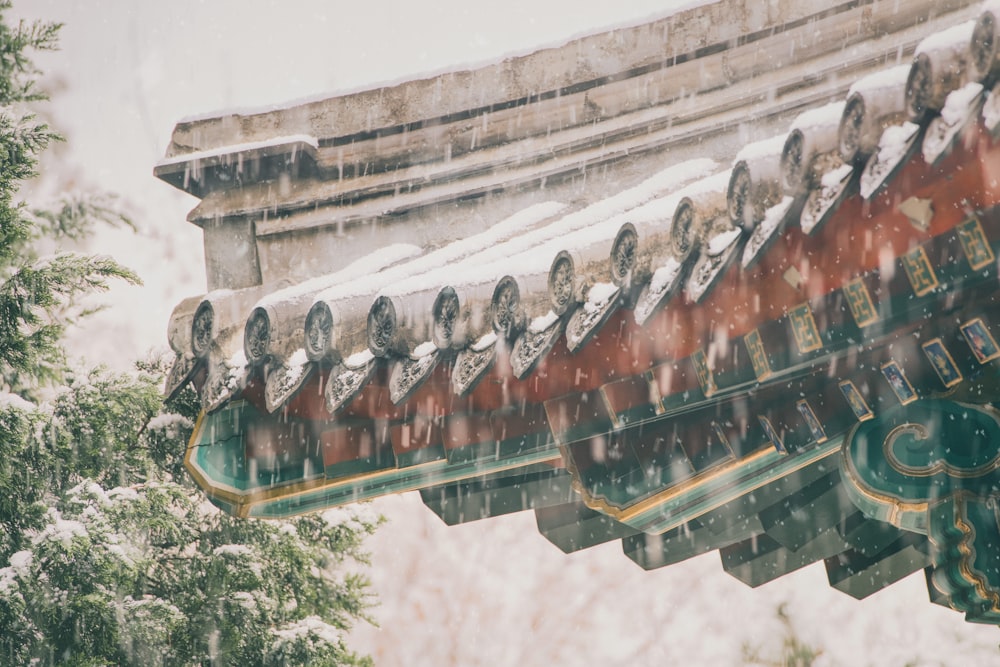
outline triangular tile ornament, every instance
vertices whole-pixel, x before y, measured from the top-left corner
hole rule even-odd
[[[838,209],[839,205],[855,190],[855,178],[856,172],[850,165],[843,165],[828,172],[821,177],[819,187],[811,191],[806,200],[800,218],[800,226],[805,233],[811,235],[819,231]]]
[[[304,351],[300,351],[303,363],[287,362],[269,370],[265,384],[265,407],[268,413],[272,413],[280,408],[297,392],[316,369],[317,365],[305,360]],[[293,359],[297,360],[294,354]]]
[[[860,179],[859,189],[862,197],[869,200],[885,187],[908,160],[918,145],[922,127],[905,121],[902,125],[894,125],[885,129],[881,137],[878,150],[871,156],[865,166]]]
[[[989,93],[985,100],[981,112],[984,124],[986,128],[994,138],[1000,137],[1000,83],[997,83]]]
[[[199,361],[191,352],[177,355],[166,378],[163,392],[166,400],[170,400],[176,396],[191,380],[197,371],[199,365]]]
[[[537,318],[529,326],[516,340],[511,353],[511,364],[514,375],[517,379],[523,379],[529,375],[554,346],[564,328],[563,320],[550,311],[548,315]]]
[[[419,355],[410,355],[395,361],[390,372],[389,382],[390,400],[397,405],[405,401],[428,379],[441,357],[441,352],[435,349]],[[426,345],[426,343],[418,348],[418,350]]]
[[[330,413],[334,414],[350,403],[367,384],[374,373],[377,366],[377,359],[368,352],[355,355],[332,369],[324,391],[326,407]]]
[[[666,261],[660,267],[653,271],[650,282],[643,286],[638,297],[633,313],[634,321],[641,326],[673,297],[683,283],[683,264],[672,257],[668,257]]]
[[[756,263],[768,250],[777,238],[781,236],[795,200],[791,197],[786,196],[777,204],[767,209],[762,220],[756,225],[747,242],[742,255],[742,265],[744,269],[752,268]]]
[[[741,244],[742,230],[734,228],[726,232],[716,235],[707,242],[705,248],[692,268],[687,280],[685,290],[687,298],[693,302],[698,303],[706,296],[725,273],[731,262],[736,256]]]
[[[583,347],[617,309],[620,305],[621,289],[609,283],[599,283],[591,287],[586,301],[577,308],[569,319],[566,328],[567,348],[574,353]]]
[[[980,83],[971,82],[952,92],[948,96],[944,107],[939,115],[932,119],[925,133],[922,145],[922,151],[925,161],[934,167],[950,153],[956,142],[970,122],[975,121],[979,115],[984,101],[983,87]]]
[[[488,333],[468,348],[463,350],[456,355],[455,365],[452,371],[452,389],[456,396],[464,396],[474,389],[479,382],[493,366],[496,360],[497,354],[496,346],[498,341],[498,336],[494,333]]]
[[[214,344],[208,358],[209,372],[202,392],[201,401],[205,412],[212,412],[224,406],[226,402],[246,387],[249,378],[250,368],[245,362],[242,351],[232,357],[223,358],[223,353]]]

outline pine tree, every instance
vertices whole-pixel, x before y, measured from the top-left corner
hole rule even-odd
[[[75,305],[78,295],[105,288],[111,278],[137,282],[137,276],[110,259],[66,253],[38,257],[38,243],[81,238],[99,221],[131,224],[101,197],[69,197],[53,210],[36,210],[17,200],[22,182],[36,175],[38,154],[59,137],[30,113],[29,106],[42,100],[30,51],[55,48],[58,25],[43,23],[8,25],[3,15],[11,4],[0,0],[0,635],[0,665],[320,665],[369,664],[346,647],[343,634],[370,604],[366,580],[354,563],[365,563],[362,540],[379,522],[363,510],[339,510],[283,522],[242,521],[219,512],[187,480],[180,462],[197,413],[197,401],[189,389],[165,405],[160,395],[165,366],[157,362],[140,363],[133,374],[67,370],[60,340],[65,329],[87,312]]]

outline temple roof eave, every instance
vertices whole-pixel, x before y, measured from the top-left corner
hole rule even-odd
[[[544,144],[532,163],[503,169],[510,147],[457,156],[418,192],[356,203],[374,219],[424,206],[433,213],[483,187],[525,192],[531,178],[556,180],[549,165],[592,179],[591,195],[539,203],[450,245],[359,257],[357,264],[280,290],[262,286],[218,291],[180,303],[171,319],[170,340],[177,357],[167,391],[191,384],[201,393],[205,421],[191,443],[187,465],[202,487],[226,510],[249,516],[279,517],[409,489],[438,490],[423,500],[448,522],[535,508],[540,532],[566,552],[619,538],[630,558],[647,568],[720,547],[725,569],[753,586],[823,558],[832,584],[862,597],[919,567],[929,567],[932,594],[992,623],[1000,614],[982,601],[1000,596],[1000,580],[982,576],[969,603],[968,582],[949,579],[949,573],[981,566],[969,553],[965,517],[985,527],[982,499],[995,493],[995,451],[977,446],[957,464],[923,460],[924,448],[893,445],[924,437],[907,418],[949,412],[971,420],[963,437],[1000,429],[1000,419],[985,402],[998,391],[1000,311],[996,256],[1000,251],[1000,54],[974,76],[968,67],[984,44],[955,48],[953,34],[976,34],[968,27],[898,42],[918,55],[905,78],[882,56],[861,55],[845,78],[783,91],[752,114],[755,133],[748,142],[735,106],[689,124],[635,133],[637,117],[660,123],[657,109],[595,121],[591,134],[575,128],[551,135],[549,147],[571,136],[615,135],[602,154],[619,178],[594,182],[588,148],[546,157]],[[259,239],[318,229],[350,209],[333,205],[340,185],[300,179],[308,188],[265,202],[272,214],[256,224]],[[209,194],[218,216],[255,214],[235,199],[262,195],[265,184],[239,195]],[[956,11],[935,17],[937,27],[980,11],[958,1]],[[999,38],[1000,5],[993,4],[978,19]],[[326,198],[314,211],[282,215],[283,206]],[[806,530],[791,529],[786,517],[799,511],[814,518]],[[888,473],[908,475],[906,491],[883,488]],[[236,438],[206,436],[205,422],[220,430],[245,428]],[[862,581],[872,563],[886,565],[885,581]],[[699,138],[712,137],[697,160],[682,151]],[[912,547],[922,555],[895,568],[895,556]],[[352,184],[391,183],[395,174],[380,174]],[[944,489],[951,495],[932,507],[925,499]],[[928,432],[953,426],[931,419]],[[472,174],[485,163],[496,170]]]

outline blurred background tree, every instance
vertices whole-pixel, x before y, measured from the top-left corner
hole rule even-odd
[[[157,359],[138,363],[133,373],[70,369],[62,343],[65,332],[94,308],[80,305],[81,296],[106,289],[111,280],[138,282],[137,275],[108,257],[59,252],[60,245],[83,239],[96,224],[132,225],[107,195],[67,195],[53,209],[33,208],[19,198],[24,182],[38,175],[38,157],[59,135],[32,113],[32,105],[45,101],[30,54],[56,48],[59,24],[40,22],[8,23],[5,13],[12,5],[0,0],[0,471],[0,663],[7,665],[333,665],[370,663],[345,646],[344,632],[364,614],[371,601],[360,565],[366,562],[362,541],[380,521],[363,507],[284,522],[238,521],[219,511],[194,489],[183,472],[183,454],[197,417],[197,403],[189,390],[164,405],[160,392],[166,365]]]

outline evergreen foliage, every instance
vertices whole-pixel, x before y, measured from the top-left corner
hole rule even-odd
[[[83,238],[97,221],[131,225],[106,197],[68,197],[54,210],[31,210],[17,199],[21,182],[36,175],[38,154],[57,136],[23,106],[45,98],[35,87],[30,51],[55,48],[58,25],[39,23],[10,26],[2,18],[10,3],[0,0],[0,467],[0,665],[334,665],[370,663],[346,649],[343,633],[369,606],[366,580],[353,563],[365,563],[362,540],[379,522],[361,510],[332,511],[283,523],[235,519],[217,510],[187,480],[181,459],[197,415],[197,402],[190,389],[164,405],[160,394],[165,366],[157,362],[140,363],[133,374],[67,370],[60,341],[65,328],[88,311],[76,305],[79,296],[105,288],[111,278],[137,282],[137,276],[108,258],[61,253],[39,258],[38,245]]]
[[[56,211],[30,210],[16,198],[21,182],[37,175],[38,157],[51,142],[61,138],[27,108],[27,104],[45,99],[44,93],[35,87],[36,69],[29,58],[31,51],[55,49],[59,25],[41,22],[19,23],[15,28],[0,20],[0,282],[0,377],[9,388],[20,393],[57,378],[64,361],[59,341],[66,326],[88,311],[73,308],[74,299],[84,293],[106,289],[109,278],[138,282],[137,275],[108,258],[61,254],[39,258],[34,248],[41,237],[81,239],[96,220],[130,223],[100,198],[79,197],[66,199]],[[0,18],[11,2],[0,0]]]

